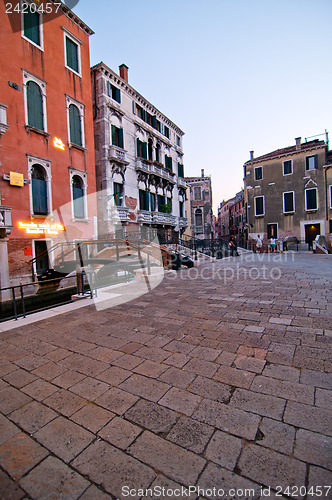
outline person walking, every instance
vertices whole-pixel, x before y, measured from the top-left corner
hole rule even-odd
[[[262,245],[263,242],[261,238],[260,239],[260,235],[259,233],[256,241],[256,249],[257,253],[261,253]]]

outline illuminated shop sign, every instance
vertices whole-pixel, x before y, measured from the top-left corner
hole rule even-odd
[[[39,223],[29,222],[25,223],[20,221],[18,224],[18,228],[26,231],[26,234],[38,234],[53,235],[57,235],[61,232],[66,231],[63,225],[56,223]]]
[[[56,137],[55,137],[53,141],[53,145],[54,147],[63,151],[65,150],[65,145],[61,139]]]

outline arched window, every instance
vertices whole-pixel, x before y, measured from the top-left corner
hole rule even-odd
[[[201,209],[197,209],[195,213],[195,226],[203,226],[203,218],[202,211]]]
[[[81,146],[82,146],[82,136],[81,119],[79,109],[74,104],[70,104],[69,107],[69,118],[70,138],[70,142],[76,145]]]
[[[44,169],[41,165],[35,164],[32,168],[31,176],[33,208],[33,213],[37,215],[48,215],[48,205],[47,188],[46,173]]]
[[[83,181],[81,177],[77,175],[74,175],[72,179],[73,201],[73,214],[75,218],[83,218],[85,217],[84,208],[84,188]]]
[[[43,100],[41,90],[39,86],[33,81],[29,81],[27,84],[27,101],[28,123],[27,124],[40,130],[44,130]]]

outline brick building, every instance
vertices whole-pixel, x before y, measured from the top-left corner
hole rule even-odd
[[[218,232],[216,237],[220,239],[228,239],[230,236],[230,208],[235,200],[235,196],[226,201],[223,200],[218,208],[217,222]]]
[[[318,139],[302,142],[300,137],[295,139],[295,144],[255,158],[252,150],[250,160],[244,164],[244,174],[246,215],[249,231],[249,238],[255,239],[259,233],[265,240],[273,237],[282,241],[288,236],[293,236],[311,246],[312,242],[318,234],[330,237],[331,225],[331,183],[330,156],[328,152],[328,140],[322,140]]]
[[[0,132],[1,140],[0,217],[1,255],[3,264],[8,249],[9,274],[12,283],[31,279],[31,266],[29,262],[33,257],[43,252],[59,238],[76,238],[91,236],[95,233],[94,218],[88,206],[87,195],[96,191],[95,174],[94,146],[89,50],[89,40],[92,30],[62,3],[47,2],[48,9],[53,5],[58,11],[40,13],[40,6],[32,2],[21,2],[25,12],[5,14],[5,2],[0,3],[1,28],[0,33],[1,50],[0,55],[1,72],[0,77]],[[33,272],[40,274],[49,267],[51,256],[38,261]],[[5,286],[8,279],[3,271],[0,286]],[[67,204],[69,208],[63,212],[58,208]]]
[[[191,218],[190,235],[198,239],[209,239],[214,238],[214,227],[212,207],[212,185],[210,176],[205,176],[203,168],[200,177],[187,177],[185,178],[190,190],[190,208]]]
[[[229,204],[229,232],[230,236],[234,236],[239,245],[244,242],[245,213],[244,200],[244,191],[242,190],[238,193],[237,193],[233,202]]]

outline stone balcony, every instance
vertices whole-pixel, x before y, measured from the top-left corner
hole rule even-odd
[[[184,228],[188,226],[188,219],[185,217],[180,217],[179,220],[179,226],[180,228]]]
[[[150,223],[150,225],[153,221],[153,212],[148,211],[144,210],[139,210],[138,215],[138,221],[142,223]]]
[[[185,190],[187,186],[187,184],[184,178],[178,177],[177,180],[177,184],[179,187],[183,187]]]
[[[136,170],[145,172],[146,173],[153,174],[165,179],[166,179],[172,183],[175,184],[175,182],[174,178],[175,174],[164,168],[161,163],[157,162],[151,162],[151,161],[140,158],[136,158]]]
[[[129,213],[129,209],[128,207],[116,206],[112,206],[109,212],[110,217],[114,220],[122,222],[129,222],[130,220]]]
[[[177,218],[171,214],[160,212],[154,212],[142,210],[141,209],[138,213],[138,221],[142,223],[151,224],[164,225],[168,225],[175,226],[176,224],[176,220]]]
[[[126,159],[126,151],[121,148],[117,147],[118,146],[111,145],[109,148],[108,156],[110,160],[116,161],[120,163],[128,165],[129,163]]]

